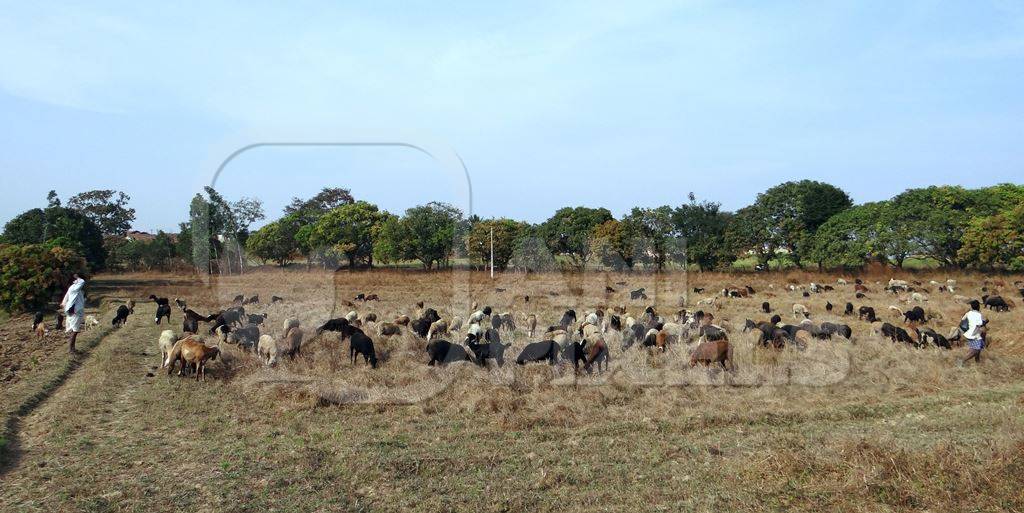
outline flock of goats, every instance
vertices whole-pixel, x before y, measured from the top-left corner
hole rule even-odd
[[[697,301],[698,311],[678,310],[670,320],[659,315],[654,306],[647,306],[634,318],[625,306],[599,307],[578,317],[574,309],[565,310],[557,324],[546,327],[540,341],[527,343],[514,361],[521,366],[531,362],[570,363],[576,372],[608,369],[610,357],[609,344],[616,344],[623,352],[635,345],[650,351],[665,351],[669,345],[683,343],[691,347],[689,365],[720,365],[731,372],[736,367],[727,329],[715,323],[714,311],[728,298],[751,298],[757,293],[749,286],[724,288],[720,293]],[[378,337],[392,337],[406,330],[425,341],[429,366],[468,361],[485,367],[489,359],[499,366],[504,365],[504,352],[512,345],[501,341],[518,328],[512,312],[496,313],[489,305],[479,309],[474,302],[472,312],[465,321],[457,315],[444,320],[437,311],[418,302],[412,315],[400,315],[390,321],[380,321],[375,313],[350,311],[346,316],[330,319],[315,329],[314,339],[328,332],[336,333],[340,343],[349,340],[349,358],[354,366],[360,358],[374,369],[380,362],[369,332]],[[295,318],[284,319],[279,338],[260,331],[269,315],[246,312],[261,303],[258,296],[236,296],[231,307],[207,316],[194,311],[181,298],[173,301],[183,314],[182,339],[172,330],[163,330],[158,341],[162,365],[169,375],[178,364],[180,375],[194,372],[197,380],[204,379],[206,363],[220,355],[220,345],[207,345],[200,334],[200,323],[209,323],[209,337],[256,354],[261,361],[271,367],[284,357],[292,359],[300,355],[306,333]],[[848,324],[829,322],[814,323],[807,305],[792,304],[793,324],[786,323],[778,313],[763,321],[746,320],[742,332],[756,332],[759,347],[780,349],[790,345],[801,350],[814,339],[852,338],[852,329]],[[904,327],[881,321],[872,306],[855,307],[848,301],[841,314],[876,324],[873,330],[877,335],[916,347],[935,346],[949,350],[963,338],[958,326],[945,336],[926,326],[930,318],[919,304],[905,311],[896,306],[888,307],[903,319]],[[884,288],[907,303],[924,303],[931,289],[920,282],[891,279]],[[956,302],[967,304],[972,299],[958,294],[955,280],[929,283],[937,292],[951,294]],[[993,311],[1007,311],[1015,306],[1014,301],[986,293],[980,301]],[[153,295],[148,298],[157,304],[155,322],[171,321],[171,300]],[[812,283],[808,286],[789,285],[785,288],[809,298],[813,294],[836,290],[834,286]],[[533,340],[537,332],[538,316],[530,314],[519,317],[526,336]],[[129,301],[118,307],[113,325],[122,325],[133,311],[134,301]],[[853,285],[856,299],[863,299],[870,289],[858,278]],[[629,292],[630,303],[648,300],[644,288]],[[364,303],[379,300],[376,294],[359,294],[353,299]],[[760,305],[765,315],[774,312],[768,300]],[[268,305],[285,301],[274,295]],[[773,290],[764,291],[764,297],[777,297]],[[833,312],[834,304],[826,302],[825,311]],[[453,337],[463,338],[459,344],[444,339]],[[845,279],[839,279],[836,286],[849,286]],[[1020,294],[1024,297],[1023,283],[1016,282]],[[704,293],[704,289],[694,287],[694,293]],[[348,306],[355,307],[356,303],[345,301]]]

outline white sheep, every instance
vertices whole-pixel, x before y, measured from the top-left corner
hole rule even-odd
[[[165,368],[167,358],[177,340],[176,333],[172,330],[165,330],[160,333],[158,344],[158,348],[161,354],[161,368]]]
[[[345,319],[350,323],[351,323],[355,322],[358,318],[358,314],[357,312],[353,310],[346,314]]]
[[[537,324],[537,318],[535,314],[531,314],[526,317],[525,327],[526,326],[528,337],[532,338],[535,332]]]
[[[266,364],[270,366],[275,365],[279,357],[280,351],[278,345],[273,337],[267,333],[260,336],[257,349],[257,353],[261,360],[265,359]]]
[[[99,322],[97,318],[93,315],[87,315],[84,319],[84,326],[86,330],[90,329],[91,327],[98,326]]]
[[[449,330],[452,332],[457,332],[462,329],[463,323],[461,317],[457,316],[453,316],[451,321],[449,324]]]
[[[294,318],[287,318],[283,323],[283,328],[282,332],[286,334],[291,329],[300,326],[300,321]]]
[[[445,335],[448,331],[448,323],[443,320],[438,320],[431,324],[428,330],[426,339],[428,342],[439,336]]]
[[[924,302],[928,301],[928,297],[923,294],[918,292],[915,292],[911,294],[911,301],[918,302]]]
[[[840,278],[838,279],[837,280],[837,284],[840,285],[846,285],[848,284],[847,280],[843,279],[844,278]]]
[[[795,318],[800,318],[798,317],[802,314],[805,318],[809,318],[809,312],[808,308],[804,305],[800,304],[794,304],[792,308],[793,314]]]

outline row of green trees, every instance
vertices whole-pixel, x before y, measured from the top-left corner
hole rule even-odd
[[[935,186],[908,190],[888,200],[855,205],[844,191],[826,183],[807,180],[782,183],[759,194],[751,205],[732,212],[723,211],[718,203],[698,200],[692,194],[678,206],[635,208],[617,219],[606,208],[562,207],[543,223],[533,224],[505,218],[481,219],[442,203],[428,203],[395,215],[354,197],[346,188],[326,188],[310,199],[294,198],[280,217],[251,232],[250,226],[266,218],[260,200],[247,198],[230,201],[209,186],[192,200],[188,217],[177,234],[160,233],[148,240],[126,237],[136,216],[125,193],[109,190],[84,191],[63,203],[52,190],[44,207],[28,210],[5,224],[0,244],[39,247],[38,252],[59,248],[82,258],[90,270],[149,270],[196,264],[200,271],[214,273],[242,271],[251,257],[282,265],[298,260],[330,268],[414,261],[428,269],[449,266],[458,257],[482,266],[490,257],[493,232],[494,262],[500,270],[512,264],[529,269],[600,266],[626,270],[638,268],[657,269],[685,264],[702,270],[729,268],[739,259],[752,260],[762,269],[774,264],[828,268],[855,268],[874,261],[899,267],[912,257],[930,259],[935,265],[1024,271],[1024,186],[1008,184],[976,189],[953,186]]]
[[[776,261],[800,267],[853,268],[876,262],[902,267],[909,257],[928,258],[939,265],[1014,270],[1024,269],[1024,223],[1024,186],[1005,184],[980,189],[946,186],[911,189],[891,199],[854,206],[847,193],[827,183],[805,180],[784,183],[760,193],[752,204],[734,213],[723,211],[718,203],[698,200],[691,193],[687,202],[675,207],[635,208],[618,220],[605,208],[567,207],[557,210],[548,220],[536,225],[505,218],[485,220],[475,217],[465,218],[458,209],[439,202],[410,208],[402,215],[392,215],[365,201],[356,201],[346,189],[327,189],[309,201],[295,200],[282,217],[251,234],[244,245],[250,255],[282,265],[300,257],[329,267],[341,264],[373,266],[373,262],[418,261],[426,269],[448,266],[455,257],[466,257],[480,265],[490,257],[492,234],[495,266],[501,270],[511,263],[528,269],[549,266],[553,256],[564,266],[580,269],[597,264],[617,269],[652,268],[686,264],[702,270],[727,268],[740,258],[752,256],[761,269]]]

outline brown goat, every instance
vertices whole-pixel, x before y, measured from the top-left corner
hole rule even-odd
[[[303,330],[297,326],[296,326],[289,329],[286,333],[281,342],[281,356],[287,356],[294,361],[295,356],[300,356],[301,352],[301,345],[304,335]]]
[[[181,361],[181,367],[178,374],[180,376],[189,368],[195,368],[197,382],[200,378],[205,382],[205,369],[207,360],[215,360],[220,353],[219,348],[207,346],[200,341],[188,337],[175,343],[165,363],[169,375],[172,371],[175,363]]]
[[[735,362],[733,358],[733,349],[727,339],[715,341],[707,341],[702,343],[695,348],[691,356],[690,365],[692,368],[698,363],[708,366],[714,363],[718,363],[728,370],[735,370]]]

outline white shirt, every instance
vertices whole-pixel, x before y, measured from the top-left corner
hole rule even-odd
[[[968,320],[969,325],[968,330],[963,334],[966,338],[974,340],[981,338],[980,329],[984,323],[984,319],[980,311],[974,310],[972,309],[965,314],[963,318]]]
[[[85,297],[84,290],[85,280],[81,278],[77,278],[68,289],[61,303],[62,308],[66,314],[72,307],[75,309],[74,315],[79,316],[83,315],[85,304]]]

